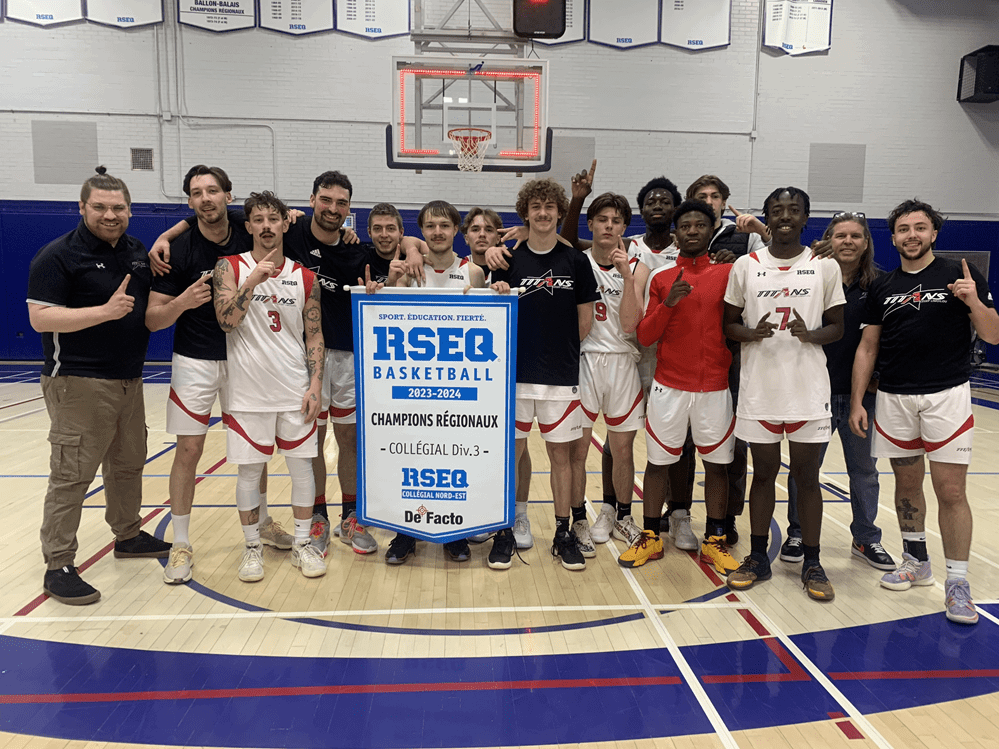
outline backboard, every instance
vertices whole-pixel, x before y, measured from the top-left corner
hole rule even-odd
[[[547,61],[516,59],[484,59],[480,57],[437,57],[415,56],[392,58],[393,93],[393,118],[386,131],[387,165],[392,168],[458,170],[458,151],[447,135],[449,130],[459,127],[485,128],[493,133],[485,152],[483,171],[533,172],[550,170],[551,132],[547,124]]]

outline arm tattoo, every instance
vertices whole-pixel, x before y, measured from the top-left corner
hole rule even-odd
[[[247,305],[250,300],[251,291],[245,288],[236,289],[234,296],[232,287],[226,277],[226,269],[229,264],[227,260],[223,259],[218,261],[213,272],[213,283],[215,290],[214,301],[216,316],[221,328],[227,333],[235,329],[245,317]]]

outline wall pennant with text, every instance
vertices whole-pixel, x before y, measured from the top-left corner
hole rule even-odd
[[[163,9],[163,0],[86,0],[86,7],[85,14],[88,21],[102,25],[123,28],[129,28],[162,23],[164,14]]]
[[[517,296],[484,291],[462,294],[460,290],[384,290],[369,296],[362,287],[351,288],[357,400],[358,470],[357,498],[359,522],[407,534],[422,540],[443,543],[513,526],[515,503],[515,429]]]
[[[183,24],[215,32],[224,32],[252,28],[256,26],[256,9],[254,0],[178,0],[178,21]]]
[[[7,0],[5,16],[8,19],[40,26],[49,26],[83,20],[82,0]]]

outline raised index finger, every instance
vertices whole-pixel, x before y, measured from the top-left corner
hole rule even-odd
[[[126,274],[124,279],[118,289],[118,291],[125,293],[131,277],[130,274]]]
[[[966,260],[966,259],[962,258],[962,264],[964,276],[965,280],[973,280],[970,273],[970,269]]]
[[[588,173],[588,181],[592,184],[597,164],[597,160],[598,159],[594,158],[590,169]]]
[[[764,324],[767,320],[770,315],[769,311],[763,315],[760,319],[758,323],[757,327]]]
[[[278,248],[276,247],[272,250],[264,257],[262,262],[265,262],[270,261],[273,256],[278,252]]]
[[[803,318],[800,315],[796,309],[797,308],[792,308],[792,312],[796,320],[803,322],[804,322]]]
[[[728,207],[731,212],[737,217],[743,215],[741,212],[729,204]]]

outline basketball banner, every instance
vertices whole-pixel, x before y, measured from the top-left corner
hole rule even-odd
[[[461,290],[387,289],[369,296],[362,287],[352,287],[357,416],[358,462],[357,507],[360,522],[441,544],[484,532],[511,527],[514,520],[515,482],[515,429],[517,296],[476,289],[464,295]]]

